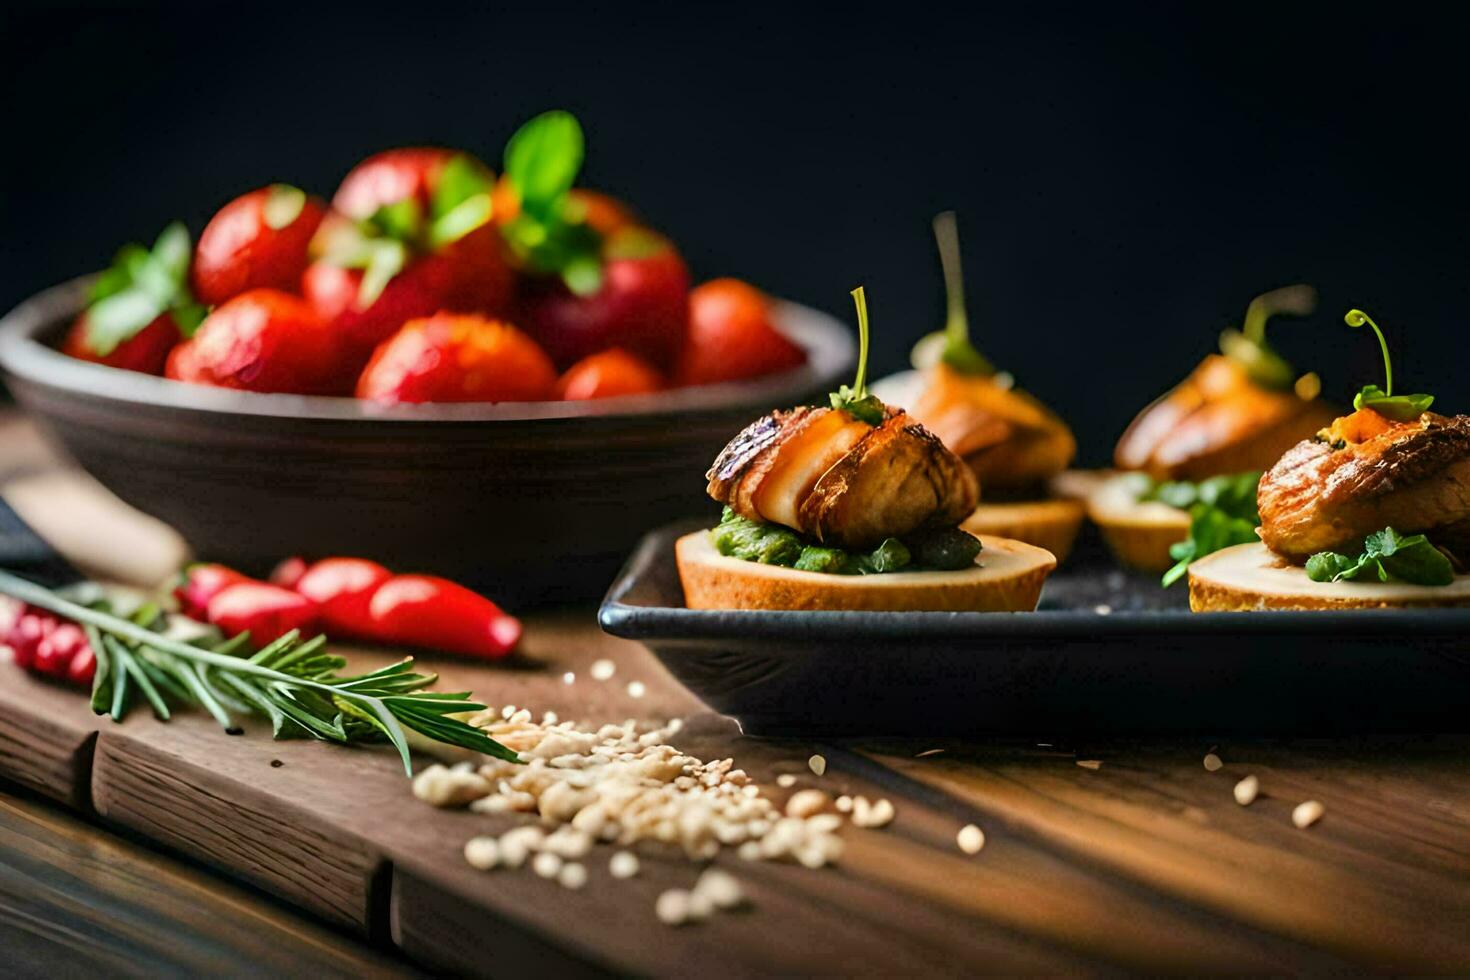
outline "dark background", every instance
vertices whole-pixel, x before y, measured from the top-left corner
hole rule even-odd
[[[960,211],[973,325],[981,348],[1072,421],[1088,462],[1102,461],[1133,412],[1190,369],[1258,291],[1298,280],[1316,284],[1324,298],[1311,320],[1278,322],[1272,338],[1301,368],[1316,368],[1335,397],[1382,378],[1373,341],[1342,326],[1342,312],[1359,304],[1387,327],[1404,388],[1436,392],[1445,411],[1467,409],[1461,320],[1469,308],[1464,70],[1456,27],[1396,6],[1362,18],[1337,8],[1241,7],[1208,14],[1141,5],[1009,6],[960,14],[949,6],[811,9],[623,4],[446,8],[423,3],[310,11],[256,5],[71,9],[12,7],[3,16],[5,142],[0,306],[105,262],[119,243],[151,236],[176,216],[197,232],[215,208],[241,191],[281,179],[327,194],[353,162],[381,147],[427,142],[465,147],[494,163],[515,125],[548,106],[576,111],[589,133],[588,183],[622,195],[680,244],[697,277],[732,274],[851,319],[848,289],[866,283],[873,313],[878,374],[900,367],[913,340],[942,322],[942,295],[928,219],[946,207]]]

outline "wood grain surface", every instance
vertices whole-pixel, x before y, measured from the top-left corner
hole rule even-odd
[[[846,829],[843,861],[823,871],[719,857],[753,897],[750,909],[677,930],[658,924],[652,906],[664,888],[691,886],[700,869],[669,849],[639,846],[644,871],[631,881],[613,880],[601,845],[588,858],[589,883],[577,892],[523,872],[477,872],[461,858],[468,837],[502,831],[526,819],[435,809],[414,799],[395,756],[379,748],[344,749],[310,742],[273,742],[259,724],[232,738],[204,715],[185,713],[162,725],[139,711],[122,726],[93,718],[81,697],[0,664],[0,775],[242,879],[370,942],[390,942],[425,966],[465,973],[756,975],[774,973],[908,974],[1182,972],[1470,971],[1470,738],[1462,736],[1308,742],[1174,740],[1061,746],[1022,742],[873,742],[830,744],[752,739],[701,707],[641,647],[599,634],[587,608],[529,617],[525,655],[503,666],[426,656],[448,689],[473,689],[486,703],[519,705],[590,723],[685,718],[675,744],[702,759],[732,757],[778,802],[804,787],[893,799],[898,818],[884,830]],[[174,916],[209,905],[190,888],[225,890],[200,876],[187,887],[168,879],[142,912],[100,905],[99,920]],[[117,927],[90,945],[119,963],[175,963]],[[92,865],[57,843],[8,878],[80,874]],[[284,941],[269,953],[291,973],[334,967]],[[1326,816],[1305,831],[1292,825],[1290,810],[1307,798],[1323,802]],[[1262,795],[1248,808],[1234,802],[1231,787],[1247,773],[1259,777]],[[969,822],[985,829],[985,849],[967,857],[955,836]],[[396,653],[345,648],[355,665],[371,668]],[[588,667],[602,657],[618,667],[610,681],[592,680]],[[814,751],[829,760],[823,777],[806,768]],[[1213,749],[1225,763],[1208,772],[1201,760]]]

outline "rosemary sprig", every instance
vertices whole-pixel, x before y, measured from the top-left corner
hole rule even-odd
[[[33,583],[0,570],[0,592],[83,625],[97,660],[92,697],[93,710],[121,721],[136,693],[146,700],[160,721],[170,718],[170,703],[202,706],[227,730],[233,728],[232,714],[257,713],[270,719],[275,738],[308,737],[345,744],[386,738],[397,750],[409,775],[413,770],[404,726],[436,741],[466,748],[512,762],[520,761],[517,754],[450,714],[483,709],[467,692],[431,692],[422,690],[437,681],[437,675],[413,673],[411,657],[367,674],[343,678],[336,673],[345,666],[345,658],[326,653],[324,636],[303,640],[295,630],[246,658],[248,634],[240,634],[208,648],[162,635],[151,628],[161,619],[157,607],[145,606],[127,620],[104,609],[81,605]]]

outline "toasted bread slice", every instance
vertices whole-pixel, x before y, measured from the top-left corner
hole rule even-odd
[[[1065,561],[1071,550],[1085,514],[1085,507],[1081,501],[1067,499],[1043,499],[1034,501],[983,503],[960,525],[962,529],[982,538],[989,536],[1014,539],[1050,551],[1059,563]]]
[[[1057,565],[1052,553],[1016,540],[981,536],[983,548],[974,568],[952,571],[921,571],[866,575],[844,575],[804,571],[723,556],[714,548],[708,531],[696,531],[676,541],[676,557],[688,609],[847,610],[882,611],[1033,611],[1046,577]]]
[[[1191,519],[1187,512],[1156,501],[1138,501],[1139,476],[1135,474],[1116,474],[1096,487],[1087,499],[1087,515],[1099,528],[1105,541],[1121,563],[1146,572],[1162,573],[1176,562],[1169,554],[1170,546],[1188,537]]]
[[[1302,567],[1287,564],[1260,542],[1224,548],[1193,563],[1189,569],[1190,604],[1193,611],[1319,610],[1367,608],[1447,607],[1470,606],[1470,575],[1457,576],[1449,586],[1436,587],[1374,581],[1313,582]]]

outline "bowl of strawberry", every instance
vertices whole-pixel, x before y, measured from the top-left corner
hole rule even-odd
[[[619,200],[577,185],[585,144],[575,118],[553,110],[523,125],[506,144],[501,174],[467,152],[429,147],[387,150],[353,166],[329,199],[283,183],[254,189],[226,203],[193,239],[183,223],[169,224],[149,245],[126,245],[107,270],[39,293],[0,320],[0,371],[19,402],[77,462],[124,501],[178,528],[199,556],[259,574],[281,553],[366,554],[483,585],[525,603],[593,598],[644,529],[702,507],[702,465],[723,445],[730,426],[753,411],[793,403],[833,385],[853,361],[848,330],[821,312],[775,299],[732,277],[695,284],[675,245]]]

